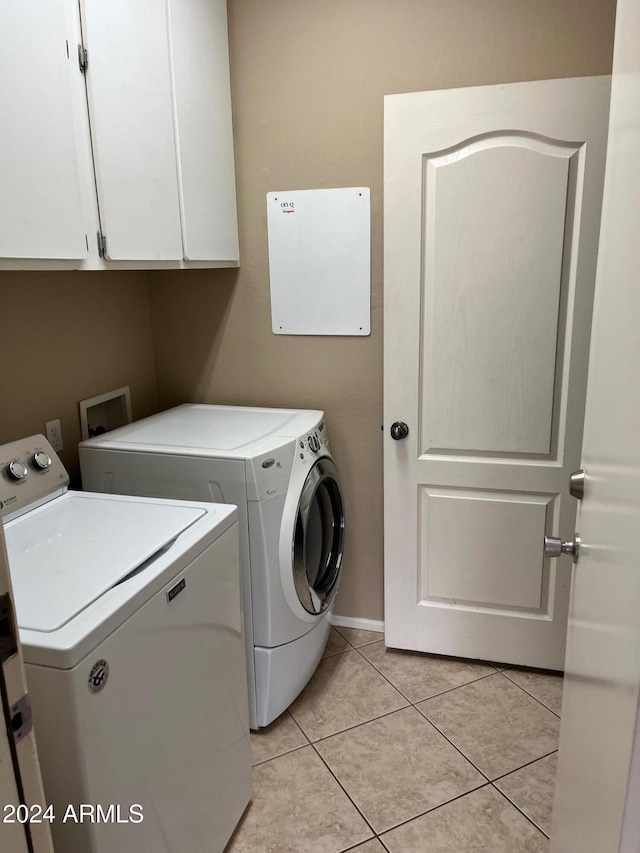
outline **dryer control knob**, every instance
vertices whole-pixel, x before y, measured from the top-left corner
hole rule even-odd
[[[320,447],[320,443],[316,435],[310,434],[308,437],[308,443],[311,450],[315,453],[319,452]]]
[[[18,481],[26,478],[28,474],[28,468],[21,460],[15,460],[8,464],[6,471],[11,478]]]
[[[35,468],[41,471],[44,471],[50,468],[52,464],[52,461],[48,454],[43,451],[37,451],[32,458],[32,462]]]

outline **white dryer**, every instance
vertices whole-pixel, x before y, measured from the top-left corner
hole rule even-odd
[[[84,488],[96,491],[232,503],[238,505],[249,688],[249,712],[251,728],[266,726],[286,709],[306,684],[321,659],[330,628],[328,618],[339,582],[343,550],[344,510],[338,472],[329,448],[328,432],[322,411],[185,404],[84,442],[79,447]]]
[[[38,435],[0,447],[0,507],[5,525],[7,551],[46,797],[53,810],[51,827],[56,849],[65,853],[180,853],[205,850],[222,853],[251,796],[251,772],[236,510],[228,506],[67,491],[68,473],[44,437]]]

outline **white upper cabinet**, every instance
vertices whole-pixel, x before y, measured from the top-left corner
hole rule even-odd
[[[4,191],[0,205],[0,268],[69,268],[92,269],[178,268],[238,265],[238,245],[226,6],[225,0],[81,0],[36,0],[28,4],[7,0],[0,12],[0,105],[4,116],[16,116],[15,122],[2,122],[0,176]],[[78,43],[87,52],[84,79],[78,60]],[[29,44],[29,63],[24,62],[24,46]]]
[[[13,0],[5,0],[0,7],[0,246],[0,257],[20,259],[46,258],[57,259],[83,259],[88,255],[73,122],[70,77],[76,48],[68,43],[64,4],[50,0],[32,0],[27,4]]]
[[[213,258],[233,260],[239,257],[238,242],[235,181],[227,25],[227,0],[170,0],[169,4],[175,101],[175,111],[184,253],[184,258],[193,261]]]
[[[101,228],[106,241],[106,258],[117,260],[175,260],[183,258],[179,207],[170,61],[170,37],[164,0],[81,0],[83,39],[88,58],[86,80]]]

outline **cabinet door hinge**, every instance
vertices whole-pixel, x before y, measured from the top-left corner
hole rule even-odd
[[[97,238],[98,252],[100,257],[103,258],[105,257],[107,249],[107,244],[105,234],[104,236],[99,230],[97,233]]]
[[[88,66],[88,52],[81,43],[78,46],[78,58],[80,70],[83,73],[85,73]]]

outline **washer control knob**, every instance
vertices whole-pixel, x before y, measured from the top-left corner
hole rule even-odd
[[[20,481],[26,478],[28,474],[28,468],[21,460],[15,460],[8,464],[6,471],[12,479]]]
[[[32,458],[32,462],[35,468],[41,471],[44,471],[50,468],[52,464],[52,461],[48,454],[43,451],[37,451]]]

